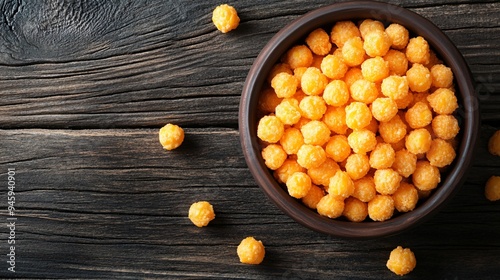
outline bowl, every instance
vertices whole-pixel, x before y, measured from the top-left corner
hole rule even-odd
[[[437,213],[459,190],[464,181],[472,160],[479,130],[479,110],[472,77],[468,66],[460,52],[448,37],[430,21],[409,10],[390,4],[368,1],[355,1],[329,5],[310,12],[293,21],[278,32],[265,46],[255,60],[248,74],[242,90],[239,112],[239,126],[242,149],[249,169],[257,183],[266,195],[287,215],[304,226],[319,232],[339,237],[362,239],[384,237],[400,233],[422,223]],[[340,219],[331,219],[320,215],[289,195],[274,178],[272,172],[267,168],[261,155],[261,147],[257,135],[258,112],[257,108],[259,96],[267,77],[273,66],[287,50],[305,38],[308,33],[320,27],[331,27],[335,22],[345,20],[358,20],[368,18],[378,20],[384,23],[397,23],[406,27],[410,32],[410,37],[423,36],[443,63],[452,69],[459,107],[455,112],[460,124],[460,132],[458,136],[457,156],[441,179],[440,186],[424,201],[419,203],[413,211],[396,215],[390,219],[382,222],[366,221],[358,223]]]

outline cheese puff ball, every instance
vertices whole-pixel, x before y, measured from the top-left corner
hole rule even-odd
[[[365,103],[359,102],[353,102],[345,107],[345,122],[347,126],[352,129],[360,129],[365,127],[370,124],[372,117],[371,112],[369,108]]]
[[[342,48],[347,41],[351,38],[356,37],[360,37],[361,35],[357,26],[351,21],[339,21],[334,25],[331,31],[330,36],[331,41],[337,46],[337,47]]]
[[[321,198],[321,199],[317,204],[316,208],[318,213],[323,216],[325,216],[333,219],[337,218],[341,216],[343,212],[345,204],[343,198],[335,195],[328,194]]]
[[[348,197],[344,202],[344,207],[343,216],[347,218],[349,221],[354,222],[361,222],[365,220],[368,215],[368,210],[367,203],[361,201],[353,197]]]
[[[386,122],[392,119],[398,112],[398,106],[396,102],[391,98],[386,97],[382,98],[377,98],[372,102],[371,106],[371,110],[373,118],[377,120],[382,122]]]
[[[402,177],[394,170],[390,168],[384,169],[379,169],[375,171],[374,175],[374,179],[375,187],[378,193],[385,195],[390,195],[394,193],[398,188],[402,179]]]
[[[379,92],[374,82],[371,82],[364,79],[360,79],[353,83],[350,88],[351,97],[355,100],[361,102],[368,104],[371,103],[379,96]]]
[[[277,105],[281,103],[282,99],[277,96],[274,90],[274,89],[269,87],[269,88],[264,89],[259,98],[258,104],[258,108],[261,112],[266,113],[270,113],[275,112],[275,107],[276,109]]]
[[[432,86],[436,87],[437,88],[448,88],[452,86],[453,82],[453,74],[452,69],[442,64],[435,64],[430,70],[430,71],[432,79]]]
[[[276,144],[270,144],[263,149],[261,153],[267,167],[272,170],[275,170],[281,166],[286,159],[287,158],[287,154],[280,145]]]
[[[412,38],[409,41],[406,50],[406,55],[408,60],[412,63],[425,64],[429,63],[430,59],[430,48],[428,43],[423,37],[419,36],[418,37]]]
[[[317,120],[321,119],[326,112],[327,110],[327,106],[325,101],[322,97],[318,96],[306,96],[300,101],[299,106],[301,113],[302,116],[312,120]]]
[[[338,171],[334,176],[330,178],[328,190],[328,194],[332,195],[344,198],[344,199],[350,196],[351,196],[354,191],[354,184],[351,178],[347,173],[347,172],[342,171]]]
[[[212,20],[217,29],[221,31],[222,33],[226,33],[237,28],[241,19],[238,16],[235,8],[227,4],[223,4],[216,7],[213,12]]]
[[[438,138],[437,138],[432,141],[429,151],[427,151],[426,156],[429,161],[431,165],[438,167],[444,167],[450,165],[456,157],[456,153],[452,145],[446,141]]]
[[[265,248],[262,242],[257,240],[253,237],[247,237],[241,241],[237,248],[237,254],[239,258],[241,263],[249,264],[253,264],[255,265],[260,264],[263,260],[265,256]]]
[[[384,60],[388,63],[389,69],[389,74],[392,75],[396,75],[401,76],[405,75],[408,69],[408,61],[405,54],[403,52],[391,49],[390,49],[385,56],[383,56]]]
[[[271,83],[271,87],[275,90],[276,94],[279,98],[287,98],[291,97],[296,93],[298,85],[298,81],[296,77],[294,75],[286,73],[287,72],[280,72],[282,73],[278,73],[272,80]]]
[[[354,130],[347,138],[348,142],[352,149],[355,153],[364,154],[368,152],[373,150],[377,144],[376,135],[372,131],[365,129],[360,129],[358,130]]]
[[[258,138],[265,142],[272,143],[276,143],[280,140],[283,135],[284,131],[284,125],[278,117],[274,116],[263,116],[259,121],[257,129],[257,134]]]
[[[410,152],[405,149],[403,149],[396,152],[395,153],[394,164],[393,162],[392,168],[402,176],[406,178],[408,178],[415,171],[417,162],[417,156],[414,154]]]
[[[284,162],[279,168],[275,170],[274,175],[275,178],[279,181],[283,183],[286,183],[288,179],[293,173],[298,172],[306,172],[306,169],[299,165],[295,159],[287,158]]]
[[[317,167],[308,169],[307,173],[310,177],[313,183],[313,184],[320,185],[327,187],[328,187],[330,182],[330,178],[334,176],[340,169],[339,165],[332,159],[328,158],[324,161],[324,163]]]
[[[409,41],[409,32],[405,27],[401,25],[396,23],[391,23],[385,30],[385,31],[391,40],[393,49],[404,49],[407,45]]]
[[[429,69],[422,64],[414,63],[410,69],[406,72],[406,76],[410,90],[414,92],[422,92],[426,91],[431,87],[432,83],[432,77]]]
[[[380,135],[386,143],[397,143],[406,136],[407,128],[406,124],[405,124],[397,113],[392,119],[386,122],[379,122],[379,131]]]
[[[414,94],[410,92],[408,92],[408,94],[404,97],[401,99],[397,99],[393,101],[395,101],[398,108],[399,109],[405,109],[409,107],[412,103],[414,98]]]
[[[284,72],[292,75],[294,73],[288,64],[284,63],[276,63],[271,70],[269,76],[268,74],[267,80],[270,84],[272,80],[277,74]]]
[[[488,150],[490,154],[500,156],[500,130],[497,130],[490,138],[488,144]]]
[[[275,115],[281,120],[283,124],[288,125],[292,125],[298,122],[302,116],[301,113],[299,106],[299,102],[296,99],[292,98],[285,98],[276,106],[275,111]]]
[[[486,183],[485,188],[485,197],[490,201],[495,201],[500,200],[500,176],[491,176]]]
[[[405,119],[408,125],[413,129],[425,127],[431,123],[433,118],[432,112],[428,106],[424,103],[422,102],[418,102],[416,103],[410,108],[409,108],[405,114]]]
[[[364,60],[365,52],[364,48],[363,47],[363,42],[360,37],[354,37],[347,40],[341,50],[342,54],[342,57],[345,64],[351,67],[360,65]]]
[[[332,80],[325,88],[323,94],[323,98],[326,104],[333,106],[343,106],[349,101],[350,95],[349,89],[346,83],[342,80]]]
[[[453,91],[449,89],[445,88],[439,88],[427,97],[427,100],[434,111],[438,114],[447,115],[451,114],[458,108],[458,104],[457,99]]]
[[[307,195],[302,198],[301,199],[302,203],[306,205],[308,207],[312,209],[316,209],[319,202],[324,195],[325,197],[325,193],[323,189],[313,184]]]
[[[377,169],[383,169],[388,168],[392,166],[395,160],[395,152],[393,148],[390,144],[384,143],[378,143],[375,148],[370,154],[369,162],[371,167]]]
[[[284,57],[283,62],[288,64],[292,70],[297,68],[300,67],[310,67],[313,61],[313,55],[311,51],[307,46],[303,45],[297,45],[288,50]]]
[[[401,182],[397,190],[393,193],[392,197],[394,201],[395,208],[400,212],[407,212],[411,211],[415,208],[419,198],[417,189],[411,184],[405,182]]]
[[[345,168],[347,174],[354,180],[360,179],[361,178],[368,174],[369,170],[370,172],[370,167],[369,160],[368,156],[363,154],[351,154],[347,159],[346,161]]]
[[[322,120],[328,126],[330,130],[337,134],[344,134],[346,133],[348,128],[346,122],[346,114],[345,107],[338,107],[328,106]]]
[[[408,151],[416,155],[426,153],[430,148],[432,141],[432,137],[430,133],[427,129],[423,128],[422,128],[411,131],[406,138],[405,146]]]
[[[373,199],[368,202],[368,214],[370,218],[374,221],[383,221],[387,220],[391,218],[394,212],[394,202],[391,196],[387,195],[382,195],[378,194]]]
[[[386,264],[387,268],[394,273],[400,276],[406,275],[412,271],[416,266],[416,259],[414,253],[408,248],[404,249],[400,246],[399,246],[392,251],[391,251],[389,259]]]
[[[330,138],[330,139],[325,147],[325,151],[328,157],[332,159],[337,162],[342,162],[348,158],[348,157],[351,153],[351,148],[345,135],[335,135]]]
[[[196,225],[198,227],[203,227],[208,225],[210,221],[211,221],[215,218],[215,214],[213,208],[213,207],[209,202],[205,201],[200,201],[192,204],[189,209],[188,216],[192,223]]]
[[[363,74],[362,76],[361,68],[357,67],[352,67],[345,73],[344,77],[344,81],[346,84],[348,88],[356,81],[362,79],[363,79]]]
[[[343,78],[348,69],[348,67],[344,62],[342,58],[336,55],[328,55],[326,56],[325,56],[321,63],[321,70],[325,76],[331,79],[339,79]]]
[[[363,202],[368,202],[372,200],[376,195],[377,194],[376,192],[374,180],[372,176],[368,175],[364,177],[354,181],[355,190],[354,191],[352,195],[352,197],[354,197],[358,199]]]
[[[313,120],[308,123],[302,126],[300,130],[303,135],[304,143],[307,144],[322,146],[329,140],[331,132],[328,127],[324,122],[320,121]]]
[[[438,168],[430,164],[430,162],[426,160],[422,160],[417,162],[415,171],[412,175],[412,181],[415,187],[417,187],[419,190],[426,191],[435,189],[441,180],[440,173]]]
[[[435,135],[440,138],[444,140],[449,140],[455,137],[459,133],[460,128],[458,124],[458,120],[452,115],[438,115],[433,118],[431,123],[432,129]]]
[[[297,153],[299,149],[304,143],[304,139],[302,134],[299,129],[291,127],[286,129],[285,130],[283,135],[279,142],[283,149],[288,155],[295,154]]]
[[[371,82],[378,82],[389,76],[389,65],[381,56],[377,56],[372,58],[366,59],[361,65],[361,69],[364,79]]]
[[[367,55],[371,56],[369,57],[384,56],[388,52],[391,46],[391,40],[387,33],[383,31],[378,30],[374,30],[369,32],[364,36],[364,40],[363,47],[365,50]]]
[[[368,19],[364,19],[359,25],[359,30],[362,38],[366,38],[365,37],[369,32],[376,31],[385,31],[385,28],[382,22],[376,20]]]
[[[309,67],[302,76],[301,83],[301,88],[304,93],[308,95],[318,95],[322,94],[325,88],[328,83],[327,77],[317,68],[313,67]]]
[[[170,124],[166,124],[166,125],[162,127],[159,131],[159,141],[163,148],[167,150],[172,150],[178,148],[182,143],[184,139],[184,130],[180,127],[178,125]]]
[[[312,52],[317,55],[323,55],[323,56],[329,53],[332,47],[332,45],[330,42],[330,38],[327,32],[321,28],[318,28],[310,33],[306,38],[305,41],[306,43],[309,47]]]
[[[392,75],[382,80],[381,89],[383,95],[391,98],[395,100],[405,98],[409,93],[409,82],[408,82],[406,77],[404,76],[400,76]]]
[[[289,195],[295,198],[299,199],[307,195],[312,185],[312,182],[310,176],[303,172],[294,172],[288,179],[286,183],[286,185]]]
[[[326,160],[326,154],[323,148],[319,146],[304,144],[299,149],[297,153],[297,162],[303,167],[307,169],[318,167]]]

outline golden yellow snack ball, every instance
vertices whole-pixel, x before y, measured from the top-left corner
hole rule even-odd
[[[331,79],[339,79],[343,78],[348,69],[348,67],[344,62],[342,58],[342,57],[335,55],[328,55],[323,58],[323,59],[321,63],[321,70],[323,74],[327,77]]]
[[[335,133],[340,134],[345,134],[348,128],[346,122],[346,114],[345,107],[338,107],[328,106],[322,120],[329,128],[329,129]]]
[[[402,177],[394,170],[390,168],[384,169],[379,169],[375,171],[374,176],[374,181],[376,190],[380,194],[386,195],[390,195],[394,193],[398,188],[402,179]]]
[[[371,167],[377,169],[381,169],[390,168],[393,164],[395,160],[395,152],[393,148],[390,144],[386,143],[378,143],[375,148],[370,154],[369,162]]]
[[[444,167],[450,165],[456,157],[456,152],[452,145],[446,141],[438,138],[432,140],[432,142],[429,151],[427,151],[426,156],[429,161],[431,165],[438,167]]]
[[[402,149],[397,151],[396,150],[394,162],[392,166],[392,168],[402,176],[406,178],[407,178],[411,175],[412,175],[416,168],[417,160],[417,156],[414,154],[410,152],[405,149]]]
[[[370,168],[369,159],[367,155],[363,154],[351,154],[347,159],[345,164],[345,168],[346,172],[352,180],[357,180],[362,178],[367,175],[370,170]]]
[[[385,28],[383,23],[377,20],[368,19],[364,19],[359,25],[359,30],[362,38],[366,38],[365,37],[369,32],[376,31],[385,31]]]
[[[405,146],[408,151],[414,154],[422,154],[427,152],[430,148],[432,141],[432,137],[430,133],[427,129],[423,128],[419,128],[412,131],[407,135]]]
[[[349,89],[346,83],[342,80],[332,80],[325,88],[323,94],[323,98],[326,104],[333,106],[343,106],[349,101],[350,95]]]
[[[354,100],[368,104],[372,103],[379,95],[379,92],[375,83],[364,79],[361,79],[356,81],[351,85],[350,90],[351,96]]]
[[[327,105],[325,101],[322,97],[318,96],[306,96],[300,101],[299,106],[301,113],[302,116],[311,120],[317,120],[321,119],[326,112],[327,110]]]
[[[406,51],[406,55],[408,60],[412,63],[416,63],[425,65],[425,64],[429,63],[430,59],[430,48],[428,43],[423,37],[419,36],[410,39],[407,46]]]
[[[359,129],[353,131],[347,138],[348,142],[352,149],[355,153],[364,154],[373,150],[377,144],[376,135],[371,131],[367,129]]]
[[[396,75],[401,76],[405,75],[408,69],[408,61],[405,54],[403,52],[396,50],[390,49],[384,57],[383,57],[385,61],[387,61],[389,68],[389,74],[392,75]]]
[[[439,169],[437,167],[433,166],[426,160],[421,160],[417,162],[415,171],[412,175],[412,181],[415,187],[423,191],[427,191],[435,189],[441,180],[440,175]]]
[[[330,139],[325,147],[325,151],[328,157],[332,158],[334,161],[338,162],[342,162],[347,159],[350,154],[351,154],[351,147],[350,147],[346,136],[344,135],[335,135],[330,138]]]
[[[304,93],[308,95],[318,95],[322,94],[325,88],[328,83],[328,79],[318,68],[314,67],[310,67],[302,74],[301,84],[301,88]]]
[[[295,198],[299,199],[307,195],[312,185],[312,182],[310,176],[303,172],[294,172],[288,179],[286,183],[286,185],[289,195]]]
[[[495,155],[500,156],[500,130],[497,130],[490,138],[488,144],[488,151],[493,155]]]
[[[353,102],[345,107],[345,122],[347,126],[352,129],[360,129],[365,127],[370,124],[372,117],[371,112],[369,108],[365,103],[361,102]]]
[[[313,120],[308,123],[302,126],[300,130],[303,136],[304,142],[306,144],[322,146],[327,143],[330,137],[331,132],[328,127],[324,122],[320,121]]]
[[[302,203],[303,203],[308,207],[312,209],[316,209],[319,202],[324,195],[325,197],[325,193],[323,189],[315,185],[312,185],[311,188],[307,194],[307,195],[302,198],[301,199]]]
[[[385,31],[375,30],[369,32],[364,36],[364,40],[363,47],[365,50],[367,55],[371,56],[369,57],[384,56],[388,52],[390,48],[392,43],[390,38]]]
[[[346,84],[348,88],[356,81],[363,78],[362,72],[360,67],[351,67],[346,73],[344,76],[344,81]]]
[[[334,176],[330,178],[328,190],[328,194],[332,195],[344,198],[344,199],[352,195],[354,191],[354,184],[350,176],[346,172],[340,170],[340,171],[336,172]]]
[[[223,4],[216,7],[213,12],[212,16],[212,20],[217,29],[221,31],[222,33],[226,33],[237,28],[241,19],[238,16],[235,8],[227,4]]]
[[[261,153],[266,165],[269,169],[274,170],[278,169],[284,162],[287,158],[287,154],[283,149],[281,145],[275,144],[272,144],[268,145],[263,149]]]
[[[372,176],[368,175],[364,177],[354,181],[355,190],[352,196],[358,199],[363,202],[368,202],[372,200],[376,195],[377,194],[376,192],[374,180]]]
[[[311,51],[307,46],[303,45],[297,45],[288,50],[284,57],[284,63],[288,64],[292,70],[297,68],[300,67],[310,67],[313,62],[313,55]]]
[[[368,202],[368,214],[370,218],[374,221],[383,221],[387,220],[391,218],[394,212],[394,202],[391,196],[387,195],[383,195],[377,194],[373,199]]]
[[[330,182],[330,178],[334,176],[340,169],[339,165],[332,159],[328,158],[319,166],[314,168],[310,168],[307,170],[307,174],[309,175],[311,179],[313,184],[320,185],[325,186],[323,187],[328,187]]]
[[[306,172],[306,169],[299,165],[295,159],[289,158],[284,161],[284,163],[277,169],[276,169],[273,175],[279,181],[286,184],[286,183],[288,179],[293,173],[298,172]]]
[[[304,143],[304,139],[302,134],[299,129],[291,127],[286,129],[285,129],[284,133],[282,137],[279,142],[283,149],[288,155],[295,154],[297,153],[299,149]]]
[[[172,124],[166,124],[166,125],[162,127],[159,131],[159,141],[163,148],[167,150],[172,150],[178,148],[182,143],[184,139],[184,132],[182,128],[176,125]]]
[[[209,202],[205,201],[200,201],[192,204],[189,209],[188,216],[192,223],[196,225],[198,227],[203,227],[208,225],[210,221],[211,221],[215,218],[215,214],[213,208],[213,207]]]
[[[458,120],[454,116],[450,115],[438,115],[433,118],[431,123],[432,129],[435,135],[440,138],[444,140],[449,140],[454,138],[459,132],[460,128],[458,124]]]
[[[294,74],[294,73],[288,64],[284,63],[276,63],[271,70],[269,76],[268,74],[267,80],[270,84],[272,80],[277,74],[284,72],[287,73],[291,75]]]
[[[428,125],[432,122],[433,118],[432,112],[428,106],[425,103],[421,102],[417,102],[410,108],[409,108],[405,114],[405,119],[408,125],[413,129],[426,127]]]
[[[429,69],[423,65],[418,63],[414,63],[411,68],[407,71],[406,76],[410,90],[414,92],[423,92],[429,90],[432,84],[432,77]]]
[[[278,117],[274,116],[263,116],[259,121],[257,129],[257,134],[258,138],[265,142],[272,143],[276,143],[280,140],[283,135],[284,131],[284,125]]]
[[[416,266],[416,259],[414,253],[408,248],[404,249],[400,246],[399,246],[392,251],[391,251],[389,259],[386,264],[387,268],[394,273],[400,276],[406,275],[412,271]]]
[[[439,88],[448,88],[452,86],[453,82],[453,74],[452,69],[442,64],[436,64],[430,68],[430,70],[432,78],[432,86]]]
[[[400,212],[407,212],[411,211],[415,208],[419,198],[417,189],[411,184],[406,182],[401,182],[398,188],[393,194],[392,196],[396,210]]]
[[[330,194],[326,194],[328,195],[323,196],[317,205],[317,211],[320,215],[328,217],[333,219],[341,216],[343,212],[345,204],[343,198],[335,195]]]
[[[383,97],[381,98],[377,98],[372,102],[371,106],[371,110],[373,118],[379,121],[384,122],[390,121],[398,112],[398,106],[396,102],[391,98],[387,97]]]
[[[393,49],[404,49],[407,45],[409,41],[409,32],[405,27],[401,25],[396,23],[391,23],[385,30],[385,31],[391,40]]]
[[[271,86],[275,91],[276,95],[280,98],[287,98],[291,97],[296,93],[298,85],[298,81],[296,77],[294,75],[284,72],[282,72],[275,75],[271,82]]]
[[[392,75],[382,80],[381,89],[383,95],[391,98],[395,100],[407,98],[406,97],[409,93],[409,84],[405,76],[400,76]]]
[[[365,80],[372,82],[378,82],[389,76],[389,63],[380,56],[370,58],[366,59],[361,65],[362,74]]]
[[[341,50],[343,60],[346,65],[351,67],[361,65],[365,58],[365,51],[363,47],[363,42],[360,37],[354,37],[347,40]]]
[[[323,29],[322,28],[318,28],[310,33],[306,38],[305,41],[306,43],[314,54],[323,56],[329,53],[332,47],[328,33]]]
[[[344,207],[343,216],[347,218],[349,221],[356,222],[361,222],[365,220],[368,215],[368,210],[367,203],[363,202],[362,202],[356,198],[352,197],[348,197],[344,202]]]
[[[458,107],[458,102],[454,92],[449,89],[445,88],[439,88],[427,97],[427,100],[434,111],[438,114],[448,115],[453,113]]]
[[[281,103],[282,99],[277,96],[273,88],[269,87],[269,88],[264,89],[260,97],[259,98],[258,107],[261,112],[267,113],[271,113],[275,112],[275,107],[276,109],[277,105]]]
[[[386,143],[397,143],[406,136],[407,128],[405,124],[397,113],[392,119],[386,122],[379,122],[379,132],[381,136]]]
[[[500,200],[500,176],[491,176],[486,183],[485,188],[485,197],[490,201],[495,201]]]
[[[275,115],[281,120],[283,124],[288,125],[292,125],[298,122],[302,116],[301,113],[299,106],[299,102],[296,99],[292,98],[285,98],[276,106],[275,111]]]
[[[341,48],[343,47],[345,42],[346,42],[351,38],[356,37],[360,37],[361,35],[357,26],[351,21],[338,21],[340,22],[336,22],[331,31],[330,36],[331,41],[338,47]]]
[[[326,154],[323,148],[319,146],[304,144],[299,149],[297,153],[297,162],[303,167],[307,169],[318,167],[323,164],[326,159]]]
[[[247,237],[241,241],[237,248],[237,254],[241,263],[250,264],[260,264],[263,260],[265,256],[265,248],[262,242],[257,240],[253,237]]]

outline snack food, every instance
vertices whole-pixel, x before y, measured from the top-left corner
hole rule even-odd
[[[391,252],[389,258],[386,264],[387,268],[396,274],[400,276],[406,275],[412,271],[416,266],[416,258],[413,252],[408,248],[403,249],[401,246],[399,246],[392,251]]]
[[[257,240],[253,237],[247,237],[241,241],[237,248],[237,254],[241,263],[250,264],[260,264],[263,260],[265,256],[265,248],[262,242]]]
[[[491,176],[486,183],[485,190],[485,195],[487,199],[491,201],[495,201],[500,200],[500,176]]]
[[[213,208],[213,207],[209,202],[205,201],[200,201],[194,203],[190,206],[188,216],[192,223],[196,225],[198,227],[203,227],[208,225],[210,221],[211,221],[215,218],[215,214]]]
[[[178,148],[182,143],[184,139],[184,130],[180,127],[177,125],[172,124],[168,124],[164,126],[159,130],[159,141],[165,150],[172,150]]]
[[[500,156],[500,130],[498,130],[490,137],[488,145],[488,151],[493,155],[495,155]]]
[[[221,31],[222,33],[226,33],[238,27],[240,20],[238,16],[235,8],[227,4],[223,4],[216,7],[213,12],[212,16],[212,20],[217,29]]]

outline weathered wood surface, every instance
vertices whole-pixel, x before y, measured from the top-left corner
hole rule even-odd
[[[212,9],[221,2],[213,1],[0,1],[0,149],[1,179],[0,211],[2,220],[7,218],[7,167],[16,167],[16,275],[7,271],[8,229],[4,221],[0,233],[0,272],[0,277],[43,278],[251,278],[316,279],[344,278],[371,279],[400,279],[384,267],[389,253],[397,244],[412,248],[418,259],[417,267],[406,279],[500,279],[500,204],[487,201],[483,194],[484,183],[491,174],[500,175],[500,158],[488,155],[486,141],[500,125],[498,117],[500,108],[500,4],[496,1],[390,1],[413,10],[434,22],[454,41],[468,62],[476,81],[483,122],[478,151],[467,181],[456,198],[431,220],[412,230],[396,236],[368,241],[339,239],[314,232],[299,225],[279,211],[257,187],[242,156],[237,125],[238,103],[242,85],[248,70],[261,48],[284,25],[311,10],[333,2],[329,1],[231,1],[241,16],[240,28],[228,34],[217,32],[210,21]],[[265,262],[258,266],[241,265],[236,255],[236,245],[249,234],[263,240],[267,249]],[[177,151],[165,152],[157,141],[157,128],[168,122],[175,122],[186,128],[186,141]],[[197,229],[186,217],[189,204],[200,199],[209,200],[215,207],[217,217],[207,228]]]

